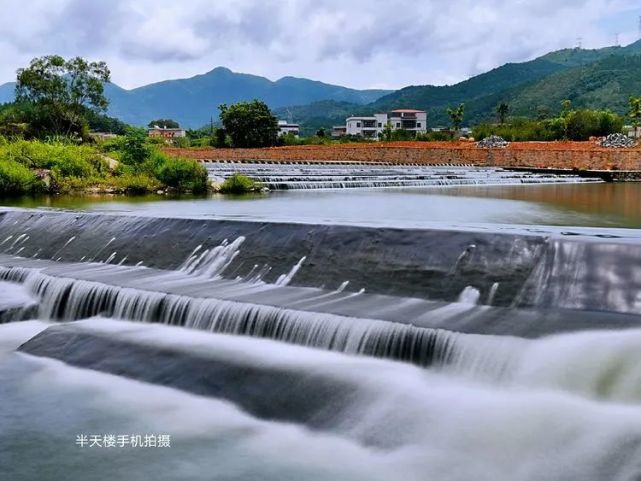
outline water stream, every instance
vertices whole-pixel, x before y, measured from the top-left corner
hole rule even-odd
[[[426,480],[641,480],[641,275],[641,244],[633,231],[576,229],[419,228],[127,216],[16,209],[0,215],[0,480],[154,479],[170,480]],[[171,447],[157,447],[159,436],[171,438]],[[96,445],[78,444],[84,435]],[[144,446],[130,444],[140,434]]]

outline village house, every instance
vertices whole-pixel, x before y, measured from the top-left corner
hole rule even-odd
[[[359,135],[368,138],[378,138],[388,122],[393,130],[401,129],[416,133],[423,133],[427,132],[427,114],[425,111],[412,109],[398,109],[387,113],[378,113],[371,116],[353,116],[346,119],[346,124],[345,133],[348,135]]]
[[[186,133],[185,129],[179,128],[165,128],[157,126],[148,129],[148,133],[149,137],[160,137],[170,141],[174,139],[179,138],[186,137]]]
[[[300,132],[300,128],[299,124],[290,123],[285,120],[278,120],[278,135],[281,136],[289,134],[292,134],[298,137]]]

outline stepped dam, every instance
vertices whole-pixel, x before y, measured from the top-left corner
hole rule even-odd
[[[623,230],[591,229],[405,227],[153,217],[14,209],[0,212],[0,419],[0,480],[36,479],[47,471],[52,479],[96,479],[231,480],[507,480],[640,480],[641,472],[641,240]],[[82,436],[104,444],[110,435],[171,435],[171,448],[81,445]],[[272,183],[286,185],[307,174],[310,183],[316,174],[300,170]]]
[[[513,171],[496,168],[451,165],[433,166],[403,166],[368,164],[332,163],[295,163],[287,166],[270,163],[242,162],[208,162],[204,164],[211,180],[219,183],[234,173],[246,175],[260,182],[270,190],[293,190],[367,188],[383,188],[469,186],[568,184],[592,182],[603,182],[599,177],[583,177],[573,173],[560,173]]]

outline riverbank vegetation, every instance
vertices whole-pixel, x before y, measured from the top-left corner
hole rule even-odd
[[[604,137],[613,133],[619,133],[623,131],[625,120],[622,116],[609,111],[584,109],[578,110],[571,109],[571,104],[567,100],[563,105],[563,110],[558,117],[542,119],[516,118],[509,121],[504,121],[497,124],[484,123],[477,126],[473,129],[473,137],[478,140],[493,135],[497,135],[509,141],[558,141],[562,140],[585,141],[593,137]]]
[[[239,173],[234,173],[223,182],[219,189],[219,192],[225,194],[243,194],[262,191],[263,187],[262,184],[247,176]]]
[[[194,160],[172,157],[162,152],[158,143],[148,138],[144,130],[133,128],[117,120],[104,115],[108,102],[104,95],[104,83],[110,80],[109,68],[102,62],[89,62],[81,58],[66,60],[59,56],[47,56],[33,60],[28,67],[17,71],[16,102],[0,106],[0,194],[61,193],[89,192],[116,193],[144,193],[161,191],[202,192],[207,189],[207,174],[205,168]],[[116,135],[114,139],[104,140],[90,134],[91,126]]]
[[[161,191],[192,192],[204,192],[207,187],[207,173],[203,166],[194,160],[172,157],[160,151],[159,146],[148,143],[143,133],[133,131],[126,136],[107,142],[90,145],[73,143],[60,139],[46,141],[36,140],[7,140],[0,137],[0,192],[6,194],[92,192],[99,193],[122,193],[135,194]]]

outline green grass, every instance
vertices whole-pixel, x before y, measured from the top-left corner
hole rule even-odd
[[[196,161],[171,157],[161,152],[158,146],[144,138],[132,136],[119,138],[96,145],[80,145],[60,139],[53,139],[49,141],[23,140],[8,141],[0,136],[0,194],[14,195],[39,191],[47,191],[51,193],[70,193],[86,191],[104,191],[133,194],[142,194],[164,189],[180,192],[204,192],[207,187],[207,173],[205,168]],[[38,178],[37,171],[48,174],[50,181],[47,185]],[[110,165],[109,159],[116,161],[117,165]]]
[[[38,192],[44,190],[44,185],[40,179],[28,168],[17,162],[10,160],[0,159],[0,193],[12,195],[17,195]]]
[[[224,181],[220,189],[220,192],[226,194],[241,194],[255,192],[261,189],[262,185],[258,182],[249,177],[239,173],[234,173]]]

